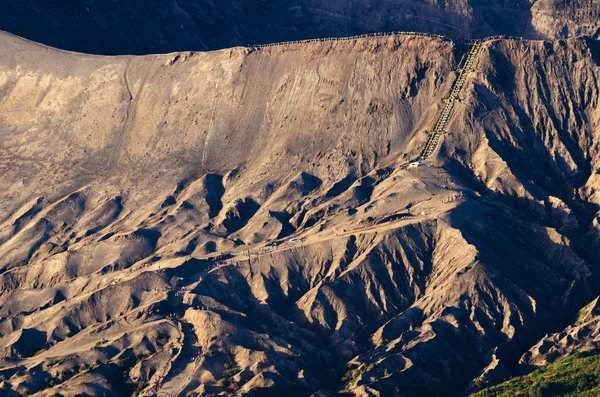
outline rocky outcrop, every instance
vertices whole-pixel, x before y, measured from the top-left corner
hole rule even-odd
[[[527,372],[546,365],[550,364],[575,352],[583,352],[591,350],[597,350],[600,346],[600,319],[598,316],[598,297],[580,310],[576,319],[562,331],[547,335],[543,338],[526,353],[521,358],[519,362],[521,372]]]

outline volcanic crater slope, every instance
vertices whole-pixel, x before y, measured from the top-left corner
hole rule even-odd
[[[371,37],[351,40],[136,57],[102,57],[62,52],[3,34],[0,38],[0,137],[0,368],[4,395],[227,395],[332,395],[343,392],[355,395],[460,396],[546,361],[540,343],[567,355],[560,334],[582,339],[571,346],[589,346],[583,335],[569,328],[581,308],[587,310],[576,326],[594,328],[595,300],[600,294],[598,231],[598,167],[600,44],[585,38],[552,42],[500,40],[483,41],[433,154],[416,169],[406,165],[421,153],[452,89],[470,45],[435,38],[412,36]]]

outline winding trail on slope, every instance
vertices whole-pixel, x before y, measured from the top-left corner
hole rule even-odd
[[[197,339],[192,325],[180,318],[178,323],[182,325],[183,339],[181,342],[181,350],[176,359],[172,362],[171,367],[163,382],[157,385],[158,390],[156,393],[157,396],[179,396],[184,392],[186,387],[191,381],[195,373],[198,348],[196,347]]]
[[[126,135],[129,135],[133,127],[136,118],[138,103],[154,64],[154,58],[146,67],[146,71],[142,78],[138,89],[134,95],[131,90],[132,88],[128,77],[128,73],[133,59],[130,58],[126,65],[123,77],[123,84],[129,96],[125,117],[122,128],[117,137],[117,140],[107,161],[108,165],[107,168],[108,172],[114,169],[115,164],[117,163],[122,152],[123,145],[126,139]]]

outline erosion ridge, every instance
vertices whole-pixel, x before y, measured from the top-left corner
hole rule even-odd
[[[501,40],[485,41],[448,117],[438,149],[419,168],[406,168],[407,161],[420,154],[451,92],[469,45],[431,37],[390,36],[272,46],[255,50],[241,47],[205,53],[182,53],[141,57],[101,57],[57,51],[2,34],[0,70],[1,201],[0,210],[0,349],[3,392],[40,395],[117,394],[137,389],[141,395],[285,392],[291,395],[325,395],[344,391],[357,395],[395,394],[456,396],[499,381],[532,365],[529,351],[543,336],[569,326],[580,309],[599,295],[596,183],[600,49],[597,41],[585,38],[552,42]]]

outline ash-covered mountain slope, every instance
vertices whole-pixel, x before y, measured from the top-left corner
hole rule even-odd
[[[452,113],[440,149],[420,168],[407,168],[405,164],[419,154],[452,86],[468,45],[433,38],[404,36],[287,45],[250,50],[242,47],[207,53],[183,53],[142,57],[101,57],[61,52],[3,34],[0,67],[1,168],[0,243],[0,366],[3,394],[51,396],[96,395],[237,395],[331,395],[344,392],[354,395],[459,396],[519,372],[526,353],[548,333],[559,332],[575,320],[580,309],[600,294],[596,188],[598,163],[600,47],[597,41],[582,38],[556,42],[499,40],[484,42]]]
[[[311,1],[235,0],[210,1],[206,0],[100,0],[51,2],[36,0],[4,0],[0,6],[0,28],[26,38],[62,49],[99,54],[144,54],[194,50],[211,50],[249,44],[259,44],[322,37],[344,36],[383,31],[424,31],[460,38],[470,38],[501,34],[539,38],[564,38],[585,35],[598,37],[600,30],[600,4],[593,0],[492,0],[413,1],[409,0],[315,0]]]

